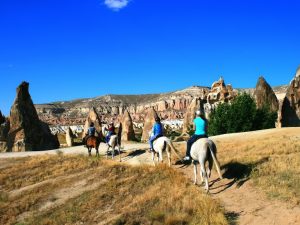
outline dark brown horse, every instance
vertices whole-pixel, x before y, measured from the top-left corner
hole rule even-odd
[[[87,137],[86,144],[87,149],[88,147],[88,153],[90,157],[91,155],[91,151],[93,147],[96,151],[96,156],[100,157],[99,156],[99,147],[101,142],[102,142],[106,143],[105,142],[102,132],[96,132],[97,134],[97,136],[93,136]]]

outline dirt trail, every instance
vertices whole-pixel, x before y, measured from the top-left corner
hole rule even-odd
[[[294,207],[286,203],[273,200],[269,200],[265,194],[253,185],[250,179],[243,182],[238,182],[234,179],[227,179],[219,180],[217,176],[217,172],[213,170],[213,172],[210,184],[211,188],[210,193],[212,197],[220,201],[226,211],[226,215],[231,224],[250,225],[248,224],[263,225],[291,225],[300,224],[300,207]],[[291,130],[293,134],[295,132],[290,129],[270,129],[272,130],[267,130],[252,132],[247,132],[246,135],[237,134],[221,135],[212,139],[218,140],[234,138],[251,138],[257,135],[267,135],[279,132],[284,132],[287,136]],[[133,165],[146,164],[152,164],[151,158],[151,154],[146,152],[142,154],[138,154],[134,157],[128,160],[126,162]],[[180,171],[184,173],[189,178],[193,181],[193,171],[192,166],[185,168],[181,168],[178,166],[174,166]]]
[[[243,185],[239,186],[234,179],[228,179],[218,180],[216,171],[213,171],[213,173],[210,184],[211,188],[210,193],[212,197],[220,201],[226,211],[226,217],[230,220],[231,224],[250,225],[248,224],[263,225],[291,225],[300,224],[300,207],[292,207],[286,203],[270,200],[261,191],[254,187],[251,181],[246,181]],[[133,165],[146,164],[152,164],[151,158],[151,154],[147,153],[142,153],[128,160],[126,162]],[[192,182],[193,174],[192,166],[185,168],[181,168],[178,166],[174,166],[180,171],[184,173]],[[200,185],[198,185],[201,189]]]

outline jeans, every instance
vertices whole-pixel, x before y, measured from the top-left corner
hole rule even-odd
[[[106,137],[105,138],[107,145],[109,141],[111,136],[112,136],[113,132],[109,131]]]
[[[187,147],[186,156],[190,156],[191,147],[193,143],[197,141],[198,139],[203,138],[207,138],[207,135],[196,135],[194,134],[187,142]]]
[[[156,140],[154,139],[158,139],[156,138],[163,136],[161,134],[158,134],[151,136],[149,139],[150,148],[153,150],[153,142]]]

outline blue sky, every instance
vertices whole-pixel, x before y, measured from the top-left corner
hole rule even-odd
[[[168,92],[194,85],[209,86],[222,75],[226,83],[230,83],[235,87],[254,87],[259,76],[263,75],[272,86],[290,83],[300,62],[300,20],[299,16],[300,4],[298,0],[229,0],[225,1],[217,0],[130,0],[87,0],[83,1],[65,0],[0,0],[0,110],[7,115],[15,97],[15,88],[23,80],[30,82],[30,92],[35,103],[41,103],[110,94],[134,94]]]

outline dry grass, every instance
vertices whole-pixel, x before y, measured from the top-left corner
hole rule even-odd
[[[300,128],[289,128],[287,129],[278,129],[270,130],[267,134],[255,133],[224,139],[217,139],[217,144],[219,152],[219,159],[225,170],[225,175],[231,176],[238,179],[241,184],[248,179],[252,178],[254,184],[263,189],[269,197],[291,202],[293,204],[300,205]]]
[[[93,158],[88,158],[81,156],[45,156],[24,159],[21,163],[10,165],[3,169],[0,178],[0,224],[57,224],[177,224],[227,224],[219,204],[203,193],[180,173],[163,165],[155,168],[145,166],[133,167]],[[66,199],[62,204],[58,204],[54,207],[45,207],[48,203],[57,202],[61,192],[67,194],[76,191],[76,187],[83,188],[95,185],[95,189],[86,191]],[[85,181],[84,186],[78,186],[79,181]]]

